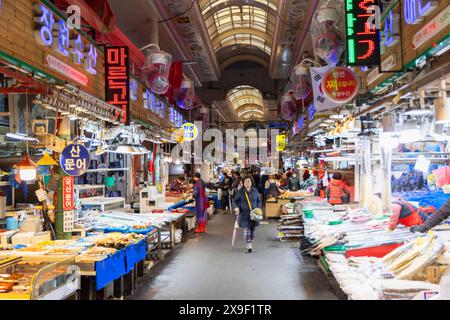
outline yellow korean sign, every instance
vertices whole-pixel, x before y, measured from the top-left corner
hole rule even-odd
[[[182,125],[183,133],[183,140],[186,141],[192,141],[196,139],[198,135],[198,129],[196,125],[192,123],[187,122]]]
[[[283,151],[285,150],[286,146],[286,136],[285,134],[281,134],[276,136],[276,149],[278,152]]]

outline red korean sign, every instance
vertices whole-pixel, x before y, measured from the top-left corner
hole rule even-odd
[[[74,177],[72,176],[64,176],[62,180],[63,188],[63,211],[69,211],[74,209]]]
[[[352,100],[358,92],[359,86],[358,80],[356,75],[351,69],[343,67],[335,67],[326,73],[323,78],[322,83],[322,88],[323,92],[329,100],[335,103],[339,104],[343,104],[348,102]]]
[[[120,115],[118,115],[121,123],[128,125],[130,118],[130,107],[129,62],[129,48],[124,46],[113,46],[105,48],[105,100],[110,104],[120,107],[122,111]]]

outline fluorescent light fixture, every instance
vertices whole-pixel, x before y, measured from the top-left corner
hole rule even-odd
[[[151,152],[144,147],[138,146],[139,145],[123,144],[125,145],[120,145],[114,150],[110,149],[106,150],[107,152],[123,154],[138,155],[142,155],[150,153]]]
[[[420,116],[431,115],[432,113],[432,111],[427,109],[411,109],[413,110],[409,110],[403,113],[404,116]]]
[[[38,142],[40,141],[36,138],[30,137],[25,134],[17,133],[6,133],[6,137],[10,137],[9,138],[18,140],[23,141],[33,141]]]

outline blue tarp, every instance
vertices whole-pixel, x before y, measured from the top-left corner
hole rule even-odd
[[[128,233],[132,233],[141,234],[147,235],[149,233],[153,231],[154,227],[148,227],[150,228],[142,229],[131,229],[131,227],[128,231]]]
[[[119,278],[126,273],[125,256],[125,250],[119,250],[114,254],[103,260],[95,263],[95,267],[96,271],[96,291],[100,290],[106,286],[111,282]]]
[[[221,208],[221,201],[219,201],[218,196],[219,195],[210,195],[209,197],[208,195],[208,200],[213,200],[214,202],[215,209],[216,208]]]
[[[134,244],[130,245],[125,248],[125,257],[126,273],[127,273],[134,269],[134,265],[139,262],[145,259],[146,255],[146,239],[144,239]]]
[[[437,209],[443,206],[450,197],[450,194],[446,194],[442,190],[438,191],[416,192],[395,193],[394,196],[399,196],[406,200],[419,202],[419,205],[423,207],[429,206],[433,206]]]

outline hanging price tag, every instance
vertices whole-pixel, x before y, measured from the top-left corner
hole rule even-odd
[[[63,224],[64,233],[65,232],[70,232],[74,230],[75,215],[75,211],[71,210],[72,211],[64,211]]]

